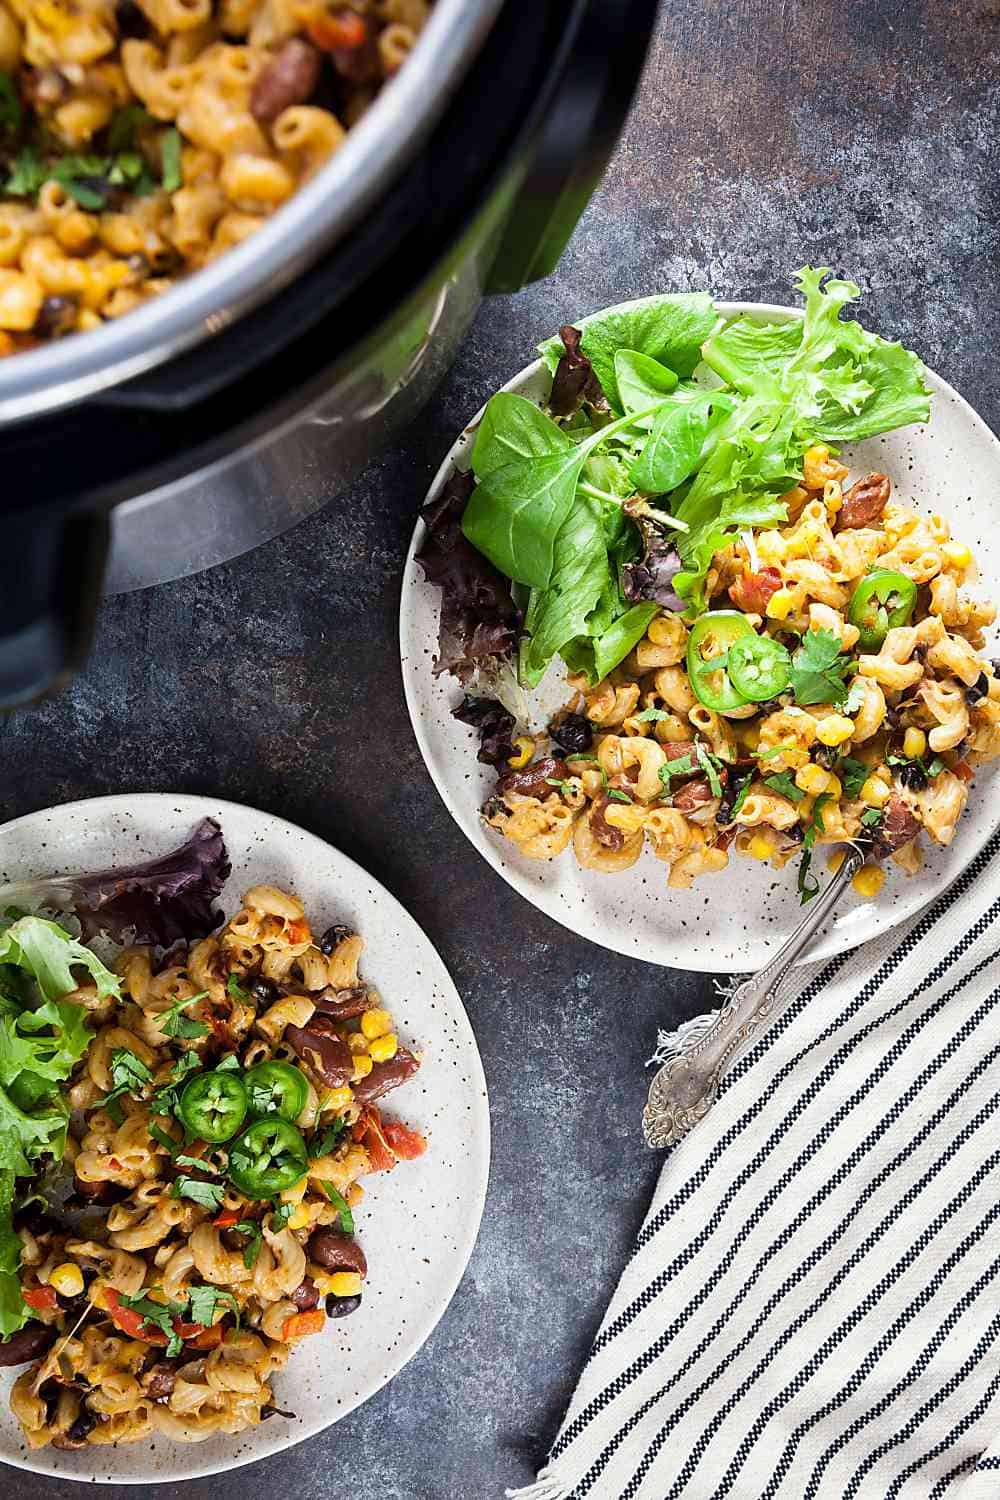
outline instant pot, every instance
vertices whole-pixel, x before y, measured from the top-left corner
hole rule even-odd
[[[607,161],[634,93],[655,17],[656,0],[438,0],[412,57],[317,176],[248,240],[152,303],[100,329],[0,361],[0,486],[8,557],[0,597],[0,705],[24,703],[63,680],[85,657],[99,594],[160,583],[228,559],[276,535],[327,502],[418,412],[452,359],[484,293],[514,291],[552,270]]]

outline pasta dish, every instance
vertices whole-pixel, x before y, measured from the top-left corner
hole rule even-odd
[[[854,841],[870,855],[852,883],[864,898],[878,894],[888,858],[909,873],[921,867],[921,834],[940,846],[952,841],[977,767],[1000,756],[1000,678],[984,651],[997,608],[968,590],[972,553],[940,515],[923,516],[893,493],[892,477],[879,471],[851,477],[838,445],[929,416],[927,395],[917,357],[839,317],[858,288],[805,269],[806,319],[768,326],[743,317],[725,326],[705,294],[656,298],[612,310],[540,347],[553,378],[545,410],[505,391],[490,400],[476,435],[470,474],[457,473],[424,514],[428,535],[418,560],[442,590],[440,670],[452,670],[468,691],[454,713],[480,735],[479,759],[498,771],[481,816],[526,857],[547,861],[569,850],[582,868],[611,874],[633,867],[646,847],[668,867],[667,886],[682,890],[743,854],[778,868],[797,857],[800,897],[815,896],[814,849]],[[543,729],[532,732],[522,690],[535,686],[557,654],[564,663],[571,697]]]
[[[419,1059],[399,1042],[391,1016],[359,974],[363,938],[342,926],[315,937],[298,899],[272,885],[249,889],[242,908],[218,933],[160,954],[148,946],[125,946],[110,971],[92,949],[42,917],[23,916],[0,931],[0,1104],[15,1123],[20,1157],[0,1158],[0,1203],[8,1217],[0,1236],[0,1364],[28,1364],[16,1378],[10,1402],[30,1447],[76,1448],[162,1437],[188,1442],[242,1431],[277,1413],[271,1382],[301,1338],[324,1332],[359,1308],[369,1268],[354,1231],[365,1177],[425,1151],[423,1136],[381,1115],[377,1101],[417,1072]]]
[[[82,6],[66,0],[0,0],[0,355],[10,354],[126,313],[248,236],[328,160],[380,89],[404,62],[429,14],[430,0],[356,0],[330,9],[319,0],[97,0]]]

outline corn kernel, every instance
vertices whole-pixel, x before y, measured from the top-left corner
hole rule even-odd
[[[837,847],[828,855],[827,862],[828,867],[831,873],[836,873],[842,866],[846,857],[846,851]]]
[[[392,1030],[392,1016],[386,1009],[373,1009],[364,1012],[361,1017],[361,1029],[363,1034],[369,1041],[387,1034]]]
[[[955,568],[963,570],[968,568],[973,560],[971,551],[967,546],[961,543],[949,541],[942,546],[942,555],[947,564]]]
[[[760,739],[760,729],[756,724],[751,724],[739,731],[739,736],[743,744],[750,749],[757,749]]]
[[[67,1262],[59,1265],[50,1273],[49,1283],[58,1294],[68,1297],[80,1296],[84,1289],[84,1281],[80,1267],[73,1263]]]
[[[828,775],[828,781],[826,789],[827,795],[838,799],[842,796],[843,788],[840,779],[832,771]]]
[[[353,1093],[347,1084],[328,1090],[321,1100],[321,1111],[331,1110],[342,1111],[348,1108],[353,1101]]]
[[[380,1063],[388,1061],[395,1056],[398,1048],[397,1038],[393,1033],[372,1040],[369,1050],[372,1061]]]
[[[795,775],[795,785],[801,790],[812,795],[817,796],[827,791],[831,775],[821,767],[810,763],[798,770]]]
[[[348,1297],[360,1295],[363,1283],[360,1274],[355,1271],[340,1271],[331,1275],[328,1281],[329,1293],[337,1297]]]
[[[372,1070],[373,1064],[373,1060],[370,1054],[366,1053],[355,1056],[354,1061],[354,1070],[352,1081],[355,1082],[367,1076]]]
[[[880,778],[873,776],[867,779],[862,786],[860,794],[861,800],[866,806],[876,808],[882,807],[890,798],[892,794],[890,787]]]
[[[356,1182],[347,1187],[344,1195],[349,1205],[352,1209],[360,1204],[365,1195],[365,1190],[360,1183]]]
[[[307,1205],[302,1201],[293,1211],[287,1221],[287,1227],[291,1229],[299,1229],[307,1227],[311,1221],[310,1211]]]
[[[829,746],[838,746],[850,739],[854,731],[854,725],[852,719],[840,714],[833,714],[825,717],[819,721],[816,729],[817,737],[822,744]]]
[[[903,746],[904,755],[911,758],[920,758],[925,754],[927,747],[927,740],[925,732],[918,728],[910,727],[905,732]]]
[[[773,847],[770,840],[764,834],[755,834],[748,844],[748,851],[754,859],[765,861],[769,859],[773,851]]]
[[[527,765],[533,755],[535,746],[533,738],[526,736],[520,736],[514,740],[515,754],[508,759],[508,765],[515,769],[520,769]]]
[[[348,1047],[352,1054],[362,1054],[367,1052],[368,1046],[368,1039],[360,1032],[350,1034],[347,1038]]]
[[[884,871],[878,866],[870,865],[862,868],[853,878],[851,883],[854,889],[860,896],[870,899],[876,897],[881,890],[885,879]]]
[[[768,617],[778,620],[786,620],[794,607],[794,596],[789,589],[782,587],[775,592],[767,602],[766,611]]]
[[[888,785],[892,786],[892,773],[890,768],[885,765],[881,765],[874,771],[873,775],[877,778],[884,781]]]

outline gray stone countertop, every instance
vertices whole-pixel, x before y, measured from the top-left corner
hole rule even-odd
[[[868,325],[912,345],[996,427],[1000,424],[1000,304],[997,293],[1000,7],[991,0],[665,0],[641,95],[610,170],[553,278],[520,294],[485,304],[448,378],[418,425],[327,510],[264,549],[189,580],[106,603],[90,667],[62,698],[0,724],[3,819],[76,797],[144,789],[213,793],[281,813],[344,849],[399,896],[439,947],[463,995],[482,1049],[493,1104],[494,1164],[483,1229],[464,1283],[428,1345],[388,1387],[323,1435],[255,1468],[183,1486],[186,1496],[296,1495],[297,1500],[485,1500],[529,1479],[542,1461],[642,1216],[659,1164],[641,1145],[638,1121],[657,1024],[675,1024],[711,1003],[710,980],[617,957],[572,936],[529,907],[474,854],[432,789],[409,728],[399,680],[396,615],[400,569],[420,494],[456,431],[496,385],[516,371],[560,321],[653,290],[710,288],[718,297],[790,301],[789,273],[804,262],[828,264],[860,281]],[[27,1500],[52,1500],[75,1485],[3,1471]]]

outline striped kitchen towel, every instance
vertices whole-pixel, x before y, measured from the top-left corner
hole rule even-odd
[[[906,928],[798,976],[796,997],[752,1050],[731,1067],[712,1112],[667,1157],[650,1210],[591,1352],[546,1466],[522,1500],[940,1500],[997,1500],[1000,1495],[1000,1014],[1000,835],[995,835],[956,883]]]

